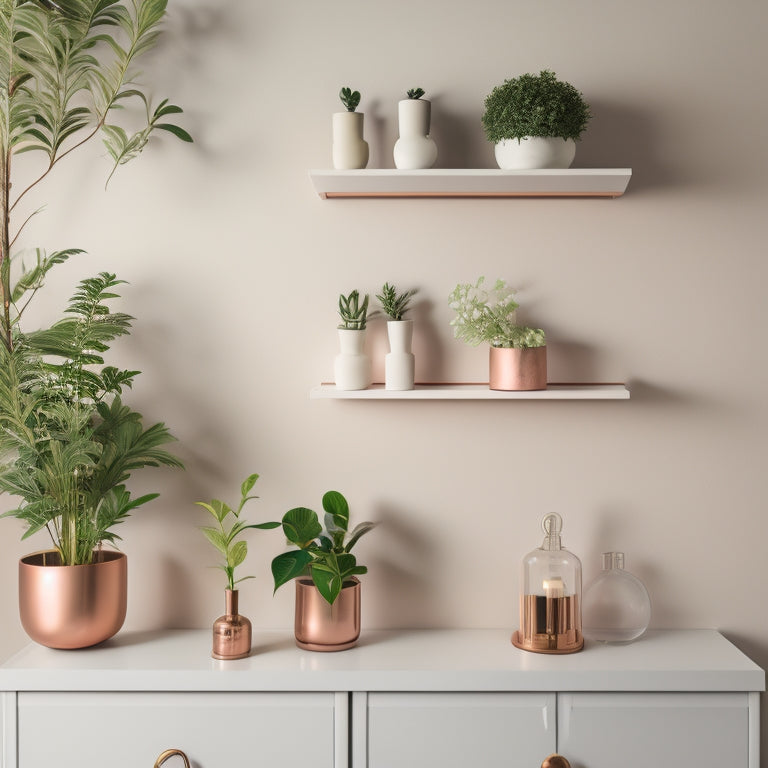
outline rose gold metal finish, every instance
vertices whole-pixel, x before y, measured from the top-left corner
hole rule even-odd
[[[511,640],[513,644],[520,649],[539,653],[560,654],[576,652],[582,649],[584,642],[581,629],[581,620],[578,599],[575,595],[559,597],[553,597],[537,595],[526,595],[521,597],[521,629],[513,633]]]
[[[250,655],[252,634],[252,626],[250,620],[238,614],[238,590],[227,590],[225,592],[225,614],[215,621],[213,627],[213,640],[212,657],[216,659],[231,660],[244,658]]]
[[[94,563],[87,565],[62,565],[58,552],[50,550],[27,555],[19,560],[19,607],[22,626],[31,639],[42,645],[59,649],[74,649],[92,646],[110,638],[122,627],[127,612],[127,558],[123,553],[111,551],[94,552]]]
[[[495,347],[491,346],[489,356],[489,388],[493,390],[518,391],[542,390],[547,388],[547,371],[546,346],[520,349]]]
[[[555,753],[548,756],[542,763],[541,768],[571,768],[570,762],[567,759],[560,755]]]
[[[324,599],[310,578],[296,578],[295,625],[295,634],[296,644],[302,649],[316,651],[339,651],[354,647],[360,635],[360,581],[354,577],[345,583],[335,602],[331,605]]]
[[[179,756],[183,759],[185,768],[190,768],[190,762],[185,753],[178,749],[168,749],[161,753],[156,762],[153,768],[160,768],[171,756]]]

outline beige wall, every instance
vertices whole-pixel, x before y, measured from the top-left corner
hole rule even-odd
[[[764,666],[768,664],[768,620],[761,604],[768,573],[765,551],[766,467],[766,210],[768,105],[765,98],[767,5],[756,0],[619,3],[610,0],[315,2],[218,3],[205,0],[172,0],[164,43],[145,68],[165,94],[184,106],[194,148],[164,138],[114,178],[106,194],[101,150],[68,163],[42,193],[47,207],[27,233],[27,244],[85,247],[91,254],[63,268],[51,283],[40,317],[59,311],[76,279],[101,269],[114,270],[129,282],[122,308],[137,317],[134,334],[117,347],[117,362],[143,370],[130,401],[149,418],[169,423],[189,471],[148,470],[133,479],[136,491],[161,490],[162,498],[121,527],[131,567],[128,628],[208,626],[221,609],[221,577],[207,567],[215,557],[196,528],[204,519],[192,502],[216,495],[234,500],[240,480],[252,470],[262,474],[251,519],[276,519],[292,505],[318,506],[322,492],[333,487],[348,495],[355,518],[382,522],[358,550],[371,569],[364,585],[365,626],[515,626],[519,560],[540,541],[539,519],[550,510],[564,515],[566,544],[582,558],[586,580],[595,575],[603,549],[625,550],[628,566],[650,587],[656,627],[717,627]],[[319,200],[312,188],[307,169],[330,167],[330,119],[342,84],[362,90],[372,167],[392,167],[397,101],[408,87],[423,86],[433,101],[433,130],[443,167],[493,167],[493,155],[479,124],[484,96],[503,79],[546,67],[576,85],[592,105],[595,118],[577,151],[576,166],[634,168],[627,194],[618,200]],[[355,288],[374,294],[384,281],[420,288],[416,330],[417,374],[421,379],[478,380],[485,376],[486,353],[452,340],[446,296],[456,283],[484,275],[517,285],[527,318],[549,331],[551,380],[629,381],[631,402],[409,403],[309,402],[310,386],[332,377],[337,295]],[[291,627],[291,590],[271,596],[268,561],[282,547],[278,532],[254,533],[248,567],[259,578],[244,585],[241,606],[258,627]],[[25,643],[16,612],[16,559],[46,541],[21,542],[17,521],[4,520],[1,543],[0,652],[5,656]],[[384,354],[383,323],[372,323],[372,347]]]

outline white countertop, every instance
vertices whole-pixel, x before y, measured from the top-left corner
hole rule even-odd
[[[152,632],[123,632],[100,646],[87,650],[62,651],[31,644],[0,667],[0,691],[475,691],[765,691],[765,674],[760,668],[715,630],[654,630],[629,645],[605,645],[587,642],[582,652],[566,655],[544,655],[522,651],[511,645],[508,630],[488,630],[426,630],[364,631],[357,648],[337,653],[317,653],[297,649],[290,631],[255,631],[251,656],[238,661],[217,661],[210,658],[211,630],[187,630]]]

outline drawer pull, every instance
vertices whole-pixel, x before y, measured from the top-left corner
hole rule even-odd
[[[542,763],[541,768],[571,768],[569,761],[561,755],[555,753],[547,757]]]
[[[185,768],[190,768],[190,762],[184,752],[178,749],[168,749],[161,753],[156,762],[154,768],[158,768],[172,756],[179,756],[183,759]]]

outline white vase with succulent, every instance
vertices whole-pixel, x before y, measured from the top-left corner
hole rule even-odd
[[[413,321],[403,317],[409,308],[410,300],[417,291],[414,289],[398,294],[395,286],[385,283],[377,297],[384,312],[388,317],[387,328],[390,351],[385,357],[385,389],[399,391],[413,390],[415,375],[415,357],[412,351]]]
[[[591,117],[590,110],[581,93],[569,83],[558,80],[554,72],[543,70],[537,75],[529,73],[506,81],[493,89],[486,99],[482,121],[487,138],[495,144],[495,158],[502,170],[519,170],[557,168],[569,168],[575,156],[576,144]]]
[[[136,76],[137,61],[155,44],[166,9],[165,0],[96,3],[8,2],[0,10],[0,39],[5,64],[0,82],[0,363],[0,491],[17,498],[17,506],[4,514],[20,519],[27,527],[23,539],[41,530],[49,532],[54,549],[24,557],[19,564],[19,599],[22,624],[34,641],[57,648],[77,648],[99,643],[119,631],[126,613],[126,555],[103,547],[121,538],[112,529],[138,507],[158,496],[154,492],[133,499],[125,484],[134,470],[148,466],[182,466],[179,460],[161,447],[174,439],[161,422],[144,428],[141,415],[122,402],[122,395],[139,373],[103,364],[112,341],[129,333],[133,317],[110,309],[120,281],[109,271],[81,281],[60,320],[41,330],[27,331],[25,310],[42,288],[51,269],[82,251],[74,248],[47,253],[38,247],[24,256],[10,251],[31,218],[18,213],[24,208],[37,208],[30,200],[61,160],[101,135],[114,170],[140,153],[155,130],[166,131],[185,141],[193,141],[187,132],[167,119],[183,110],[164,99],[154,108]],[[43,156],[43,170],[31,183],[14,179],[15,157],[24,151]],[[133,100],[140,104],[146,123],[132,134],[115,122]],[[116,235],[121,236],[134,225],[129,218]]]
[[[365,344],[368,314],[369,297],[367,293],[361,302],[359,292],[354,290],[347,296],[340,294],[338,310],[342,322],[338,325],[340,351],[334,361],[334,376],[337,389],[349,391],[367,389],[371,383],[371,361],[365,350]]]
[[[430,135],[431,109],[431,101],[421,98],[425,92],[420,88],[415,88],[407,91],[408,98],[398,102],[399,137],[395,144],[393,154],[396,168],[405,170],[426,169],[433,167],[436,161],[438,152],[436,144]]]
[[[451,321],[455,337],[473,346],[485,343],[490,344],[489,363],[489,389],[510,391],[546,390],[547,382],[546,341],[544,330],[518,325],[516,321],[516,311],[519,305],[514,299],[515,291],[507,286],[504,280],[497,280],[492,288],[485,288],[484,278],[480,277],[475,284],[458,284],[450,296],[448,302],[457,315]]]
[[[347,87],[341,87],[339,97],[346,111],[334,113],[332,119],[332,153],[333,167],[338,170],[364,169],[367,165],[369,157],[369,145],[364,139],[364,114],[356,111],[361,99],[360,92]]]

